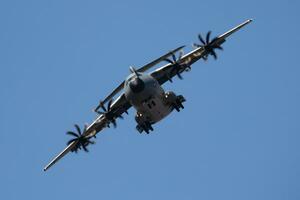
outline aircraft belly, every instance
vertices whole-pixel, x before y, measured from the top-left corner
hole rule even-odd
[[[172,110],[170,106],[165,104],[164,99],[163,101],[163,96],[157,96],[144,103],[143,104],[138,111],[142,113],[148,117],[149,122],[154,123],[155,123],[161,120],[169,114]]]
[[[172,109],[166,101],[165,96],[165,91],[157,81],[151,76],[144,75],[140,75],[139,80],[143,82],[143,89],[137,92],[133,91],[130,87],[130,83],[125,82],[125,94],[126,98],[130,103],[137,111],[137,114],[142,114],[145,118],[145,120],[153,124],[159,121],[168,115],[172,110]],[[135,81],[133,85],[139,85]],[[135,79],[128,78],[132,81]]]

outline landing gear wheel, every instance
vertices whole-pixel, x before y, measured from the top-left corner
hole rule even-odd
[[[173,107],[177,112],[180,112],[180,109],[176,103],[175,104],[174,102]]]
[[[147,125],[142,125],[144,131],[148,134],[149,134],[149,129],[145,126]]]
[[[140,133],[142,133],[144,130],[147,134],[151,133],[149,132],[154,130],[150,122],[145,122],[144,124],[140,124],[136,126],[137,131]]]
[[[143,128],[139,125],[138,126],[137,124],[136,129],[140,134],[143,132]]]
[[[180,108],[183,109],[184,109],[184,107],[182,103],[186,101],[184,97],[182,95],[178,95],[180,96],[177,96],[175,101],[172,105],[174,109],[176,109],[177,112],[180,112]]]
[[[152,131],[154,130],[150,122],[145,122],[145,124],[146,128]]]

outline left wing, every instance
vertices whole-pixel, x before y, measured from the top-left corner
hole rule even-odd
[[[222,49],[221,44],[223,44],[229,36],[243,27],[253,21],[251,20],[253,19],[249,19],[234,28],[219,36],[210,41],[209,42],[210,33],[209,31],[206,37],[206,42],[199,34],[199,39],[202,43],[202,45],[196,45],[199,47],[184,56],[179,56],[179,57],[178,61],[173,53],[172,57],[173,55],[173,60],[165,59],[170,63],[152,72],[151,75],[152,76],[158,80],[158,81],[161,85],[168,81],[172,82],[172,78],[177,75],[180,79],[181,78],[180,74],[184,71],[188,71],[190,69],[191,65],[197,61],[202,58],[206,60],[209,54],[217,58],[217,56],[215,52],[214,53],[214,49]]]
[[[89,140],[106,127],[108,127],[111,122],[106,118],[104,114],[100,114],[92,124],[88,126],[84,132],[83,131],[82,136]],[[124,94],[122,94],[111,104],[110,111],[113,115],[116,118],[121,116],[125,111],[127,114],[127,110],[131,107],[131,105],[126,99]],[[46,171],[68,153],[71,151],[73,151],[76,146],[77,144],[78,146],[78,141],[73,141],[62,151],[55,157],[44,167],[44,171]]]

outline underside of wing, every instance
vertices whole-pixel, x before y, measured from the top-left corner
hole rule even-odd
[[[217,56],[215,50],[217,49],[224,50],[221,46],[226,40],[229,36],[251,22],[253,21],[250,19],[221,35],[210,40],[211,30],[207,33],[206,37],[202,37],[199,33],[198,37],[201,44],[193,44],[197,48],[184,56],[181,52],[177,59],[175,55],[176,54],[172,54],[172,59],[165,59],[168,63],[168,64],[152,72],[151,75],[158,80],[161,85],[168,81],[172,82],[172,78],[177,75],[181,80],[181,73],[185,71],[189,71],[191,69],[191,65],[197,61],[202,58],[202,59],[207,60],[208,56],[213,56],[216,60]]]
[[[81,150],[88,152],[88,146],[95,143],[91,139],[96,136],[96,134],[103,130],[103,129],[111,124],[115,126],[117,118],[123,118],[122,115],[123,113],[127,113],[127,110],[132,106],[126,99],[124,94],[121,94],[115,101],[110,103],[109,109],[106,109],[106,112],[101,113],[92,124],[88,125],[90,126],[85,125],[82,131],[79,126],[75,123],[76,132],[69,131],[66,133],[74,138],[68,141],[66,148],[62,151],[55,157],[45,166],[44,171],[48,170],[52,166],[56,163],[68,153],[70,152],[74,152],[76,153]]]
[[[68,153],[74,148],[75,144],[75,142],[74,142],[70,144],[61,152],[46,165],[43,170],[45,171],[47,170],[57,162]]]

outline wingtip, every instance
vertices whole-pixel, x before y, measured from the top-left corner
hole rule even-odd
[[[45,172],[49,169],[49,165],[48,165],[44,167],[43,170]]]

